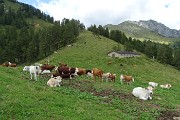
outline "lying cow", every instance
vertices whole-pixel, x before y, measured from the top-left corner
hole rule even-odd
[[[58,77],[51,78],[48,80],[47,85],[51,87],[60,87],[60,83],[62,82],[62,78],[60,76],[56,76]]]
[[[6,62],[2,64],[2,66],[9,67],[16,67],[18,65],[16,63],[12,63],[7,61]]]
[[[61,79],[68,78],[72,79],[72,77],[79,75],[77,74],[78,70],[77,68],[63,67],[58,67],[57,70],[58,71],[51,76],[51,77],[55,77],[60,76],[63,78]]]
[[[44,70],[40,73],[43,74],[50,74],[52,72],[49,70]]]
[[[165,85],[160,85],[161,89],[162,88],[170,89],[172,87],[171,84],[163,84]]]
[[[9,67],[16,67],[17,66],[16,63],[13,63],[9,62]]]
[[[34,74],[34,80],[37,80],[37,75],[41,73],[41,70],[39,66],[25,66],[23,69],[23,71],[29,71],[31,77],[31,81],[33,77]]]
[[[133,89],[132,93],[134,96],[140,98],[138,99],[147,100],[151,100],[152,99],[151,95],[153,94],[153,88],[151,87],[145,88],[139,87],[137,87]]]
[[[52,71],[55,67],[54,65],[44,64],[40,66],[42,73],[45,69],[46,70]]]
[[[120,77],[120,81],[122,85],[124,81],[126,83],[128,84],[132,82],[134,82],[134,78],[132,76],[122,75]]]
[[[158,86],[158,83],[153,82],[149,82],[149,86],[152,86],[154,88]]]

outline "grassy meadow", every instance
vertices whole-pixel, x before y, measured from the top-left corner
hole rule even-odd
[[[16,68],[12,68],[0,67],[0,120],[14,119],[17,120],[25,119],[30,120],[34,119],[39,120],[45,119],[50,120],[124,120],[155,120],[157,119],[164,120],[168,118],[172,120],[175,115],[177,117],[180,113],[180,71],[179,71],[168,65],[164,65],[150,59],[149,59],[143,55],[141,57],[133,58],[124,58],[120,59],[107,57],[107,53],[113,50],[112,47],[118,43],[103,37],[99,38],[93,36],[91,32],[86,31],[81,33],[76,42],[70,47],[65,47],[46,58],[36,62],[43,63],[49,63],[57,66],[59,62],[66,63],[72,67],[79,67],[88,69],[99,68],[106,72],[111,72],[116,74],[117,76],[115,83],[111,82],[101,82],[98,78],[96,82],[94,82],[91,77],[79,76],[70,81],[64,80],[61,87],[51,88],[46,85],[46,83],[50,77],[50,75],[41,75],[38,77],[38,81],[29,80],[30,76],[28,72],[22,72],[23,66],[20,65]],[[138,86],[147,87],[150,80],[162,84],[170,83],[173,87],[170,89],[163,89],[158,86],[154,92],[153,99],[148,101],[143,101],[136,98],[131,94],[133,88]],[[119,78],[120,74],[126,74],[134,76],[135,81],[132,85],[120,84]],[[113,64],[107,65],[108,60]],[[123,63],[123,67],[119,65]]]

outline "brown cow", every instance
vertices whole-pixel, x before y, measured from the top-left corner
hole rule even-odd
[[[102,72],[102,70],[97,68],[93,68],[92,72],[93,74],[94,81],[96,81],[96,76],[102,79],[103,70]]]
[[[59,63],[60,67],[67,67],[68,65],[64,63]]]
[[[120,77],[120,81],[122,85],[124,81],[125,82],[128,84],[131,82],[134,82],[134,78],[132,76],[122,75]]]
[[[41,66],[40,65],[41,71],[42,73],[44,70],[48,70],[52,71],[55,67],[54,65],[44,64]]]

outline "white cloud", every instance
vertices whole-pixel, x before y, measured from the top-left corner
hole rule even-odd
[[[124,21],[129,20],[137,21],[140,20],[147,20],[152,19],[162,23],[169,27],[173,29],[180,29],[180,16],[178,15],[178,11],[180,11],[180,7],[177,5],[180,5],[180,0],[49,0],[49,2],[44,2],[41,0],[37,0],[37,4],[38,3],[36,7],[47,13],[55,18],[55,20],[61,20],[64,18],[72,19],[73,18],[79,20],[84,23],[87,27],[91,25],[92,24],[100,25],[113,24],[118,24]]]

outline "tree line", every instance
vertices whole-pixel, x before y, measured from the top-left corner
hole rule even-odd
[[[2,1],[1,0],[0,7],[0,63],[2,63],[6,61],[9,61],[17,63],[24,63],[28,62],[30,63],[46,57],[62,47],[63,47],[76,41],[76,39],[80,32],[84,30],[85,28],[84,24],[82,23],[78,20],[72,19],[68,19],[64,18],[61,22],[59,21],[54,21],[54,19],[48,15],[42,13],[37,9],[31,6],[26,4],[20,3],[22,6],[16,11],[11,9],[11,7],[10,6],[7,10],[4,6]],[[49,23],[53,25],[49,27],[44,27],[40,29],[36,29],[26,21],[26,18],[34,17],[34,16],[39,18],[40,19],[44,20]],[[18,2],[15,0],[8,0],[12,2]]]
[[[88,30],[93,32],[94,35],[101,35],[105,37],[109,38],[123,45],[124,45],[124,50],[127,51],[133,51],[134,48],[135,50],[145,54],[148,57],[152,59],[156,59],[158,61],[162,63],[169,64],[176,67],[176,68],[180,69],[180,42],[176,42],[172,44],[163,44],[155,42],[148,40],[141,41],[137,39],[132,39],[130,36],[129,38],[122,32],[118,30],[112,30],[109,32],[108,28],[103,28],[100,24],[97,28],[96,25],[91,25],[88,29]],[[121,50],[121,48],[118,49],[116,45],[116,50]]]

